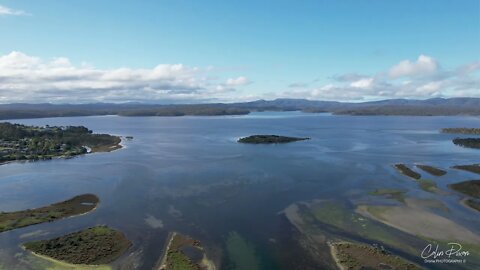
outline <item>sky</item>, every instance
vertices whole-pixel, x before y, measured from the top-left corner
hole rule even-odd
[[[133,1],[89,0],[56,1],[52,0],[0,0],[0,103],[26,102],[31,103],[145,102],[164,103],[239,102],[259,99],[298,98],[359,102],[395,98],[425,99],[439,97],[480,97],[480,0],[404,0],[400,1],[370,0],[315,0],[311,1],[257,0],[154,0]]]

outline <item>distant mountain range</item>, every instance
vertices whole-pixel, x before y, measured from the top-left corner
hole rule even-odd
[[[112,103],[70,104],[26,104],[22,103],[8,104],[0,104],[0,119],[40,118],[47,117],[104,115],[139,116],[172,116],[195,115],[236,115],[247,114],[252,111],[289,111],[298,110],[315,113],[322,112],[330,112],[336,114],[359,115],[416,115],[420,116],[437,115],[480,115],[480,98],[435,98],[424,100],[395,99],[358,103],[296,99],[259,100],[250,102],[234,103],[188,104],[163,105],[151,104],[129,103],[118,104]]]

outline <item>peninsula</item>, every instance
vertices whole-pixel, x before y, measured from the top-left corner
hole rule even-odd
[[[51,159],[55,157],[70,157],[88,153],[90,149],[93,152],[106,152],[121,148],[120,141],[120,137],[104,134],[95,134],[87,128],[82,126],[69,126],[65,127],[49,126],[42,127],[21,125],[5,122],[0,124],[0,163],[18,160],[42,160]]]
[[[0,212],[0,232],[28,226],[41,223],[54,221],[60,219],[74,216],[87,213],[95,209],[99,202],[98,197],[92,194],[82,194],[74,197],[68,200],[60,202],[47,206],[39,208],[13,212]]]

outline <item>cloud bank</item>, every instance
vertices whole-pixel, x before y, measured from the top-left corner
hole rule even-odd
[[[438,61],[431,57],[424,55],[420,55],[415,61],[406,60],[401,61],[390,68],[372,75],[351,73],[333,76],[330,83],[307,89],[303,87],[292,87],[295,88],[284,92],[279,96],[285,97],[336,100],[355,101],[374,100],[392,98],[404,98],[421,99],[439,97],[480,97],[480,62],[475,62],[461,66],[453,70],[446,70],[442,68]],[[298,85],[303,85],[297,82],[288,86],[290,87]]]
[[[186,66],[181,64],[160,64],[152,68],[130,68],[100,69],[87,64],[73,65],[68,58],[62,57],[46,60],[15,51],[0,57],[0,103],[12,103],[16,102],[37,103],[47,102],[56,103],[119,102],[188,103],[196,102],[243,101],[265,98],[270,99],[282,97],[345,101],[362,101],[395,98],[409,98],[422,99],[436,97],[457,97],[461,96],[480,97],[480,62],[475,62],[450,70],[444,69],[436,59],[422,54],[415,60],[403,60],[387,69],[372,74],[347,73],[329,77],[330,82],[322,84],[317,79],[306,82],[296,82],[285,85],[285,89],[266,95],[261,95],[263,89],[254,89],[252,81],[245,76],[221,77],[218,69],[210,67],[203,68]],[[246,86],[258,92],[242,92]]]
[[[27,15],[29,14],[21,10],[17,10],[13,9],[0,5],[0,16],[18,16]]]
[[[251,82],[245,77],[230,78],[222,82],[216,76],[212,76],[209,68],[190,67],[180,64],[162,64],[150,69],[132,69],[128,68],[108,69],[100,69],[87,65],[75,66],[66,58],[56,58],[50,61],[44,61],[39,58],[30,56],[23,53],[15,51],[0,57],[0,103],[19,102],[73,102],[77,103],[84,102],[122,102],[131,101],[146,102],[178,100],[182,101],[201,100],[210,100],[214,98],[219,98]]]

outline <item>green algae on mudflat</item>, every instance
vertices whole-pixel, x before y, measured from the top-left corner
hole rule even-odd
[[[13,212],[0,212],[0,232],[6,231],[41,223],[54,221],[60,219],[70,217],[87,213],[94,210],[97,207],[99,200],[97,196],[92,194],[82,194],[74,197],[68,200],[43,207]]]
[[[245,240],[238,232],[233,231],[228,234],[226,241],[226,246],[229,262],[234,266],[233,269],[245,269],[254,270],[261,269],[260,263],[258,258],[255,252],[254,246],[250,243]]]
[[[375,241],[401,250],[410,254],[415,254],[417,251],[416,247],[421,246],[417,239],[361,215],[348,207],[345,202],[337,201],[313,201],[315,202],[293,204],[284,211],[287,217],[303,234],[310,235],[327,235],[334,238],[338,237],[343,238],[348,234],[355,238],[362,238],[368,241]]]
[[[420,180],[415,180],[419,183],[419,187],[423,190],[427,192],[434,193],[438,192],[438,188],[436,183],[434,181],[426,179],[418,179]]]
[[[389,199],[393,199],[403,203],[405,200],[405,195],[406,191],[402,190],[395,189],[381,188],[380,189],[376,189],[373,191],[369,192],[369,195],[378,196],[384,196]]]

